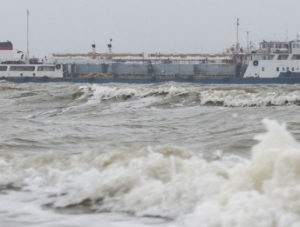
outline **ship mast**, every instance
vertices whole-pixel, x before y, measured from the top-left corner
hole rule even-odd
[[[27,8],[27,55],[26,59],[29,60],[29,54],[30,56],[29,49],[29,11]]]
[[[249,38],[249,33],[252,31],[246,31],[247,35],[247,53],[251,52],[250,51]]]
[[[239,24],[239,18],[237,18],[237,25],[236,23],[237,27],[237,45],[239,42],[239,34],[238,30]]]
[[[237,28],[236,34],[237,38],[236,49],[236,53],[238,53],[240,48],[239,43],[239,18],[237,18],[237,24],[236,22]]]

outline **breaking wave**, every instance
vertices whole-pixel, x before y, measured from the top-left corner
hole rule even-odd
[[[213,105],[220,105],[232,107],[256,106],[272,106],[295,105],[300,105],[300,91],[286,92],[265,92],[253,93],[247,92],[243,90],[228,90],[224,91],[214,90],[208,90],[200,92],[201,100],[202,105],[208,104]]]
[[[8,101],[13,101],[17,103],[30,102],[34,104],[41,102],[53,103],[60,102],[65,102],[64,105],[73,106],[85,104],[90,105],[96,105],[102,102],[123,102],[151,100],[149,105],[163,102],[165,104],[176,103],[183,106],[198,104],[204,106],[244,107],[255,107],[300,105],[300,91],[295,87],[289,90],[287,87],[271,86],[266,89],[258,86],[254,87],[222,86],[209,86],[195,85],[191,86],[184,84],[170,83],[146,85],[114,84],[101,85],[97,84],[90,84],[78,86],[74,84],[72,86],[61,83],[52,86],[50,90],[47,84],[42,84],[38,86],[34,84],[24,84],[2,83],[0,86],[1,99],[3,99],[3,104]]]
[[[225,90],[215,89],[206,89],[205,87],[191,88],[187,86],[170,85],[166,85],[142,87],[124,87],[122,86],[118,87],[94,85],[85,85],[80,87],[79,98],[77,99],[87,99],[89,104],[94,104],[99,103],[103,100],[119,100],[142,99],[148,97],[157,97],[170,100],[171,101],[176,97],[182,97],[186,100],[195,102],[199,102],[200,105],[218,106],[237,107],[270,106],[300,105],[300,91],[296,90],[297,91],[256,91],[254,90],[250,91],[246,89],[229,89]]]
[[[226,155],[217,152],[208,159],[201,155],[201,151],[194,152],[181,147],[168,146],[122,147],[107,151],[88,152],[77,154],[70,154],[51,152],[46,154],[14,155],[0,155],[0,187],[4,190],[14,188],[47,196],[47,206],[66,209],[73,206],[85,206],[93,212],[125,212],[140,216],[155,216],[174,219],[181,226],[276,226],[283,227],[300,225],[300,148],[298,143],[286,129],[285,125],[281,125],[274,120],[264,120],[263,122],[267,129],[267,133],[254,137],[260,142],[252,148],[252,154],[250,160],[238,156]]]
[[[186,95],[190,92],[187,89],[174,87],[174,86],[147,87],[134,88],[126,87],[114,87],[94,85],[90,85],[88,86],[81,86],[80,89],[82,95],[79,99],[83,99],[88,97],[89,103],[98,103],[102,100],[117,99],[121,99],[126,100],[132,98],[143,98],[155,96],[168,97]]]

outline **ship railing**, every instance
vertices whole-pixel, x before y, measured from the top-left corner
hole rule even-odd
[[[115,63],[142,64],[146,64],[151,60],[151,63],[154,64],[191,64],[195,65],[202,64],[234,64],[234,62],[232,59],[139,59],[125,59],[127,60],[121,59],[114,59],[113,62]]]
[[[3,60],[2,58],[1,63],[2,64],[25,64],[26,62],[20,59],[8,60]]]

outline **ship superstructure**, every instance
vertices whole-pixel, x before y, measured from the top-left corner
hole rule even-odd
[[[244,77],[258,77],[263,78],[286,77],[300,77],[300,40],[298,39],[291,41],[278,42],[272,41],[269,42],[265,41],[261,42],[259,46],[259,50],[256,51],[247,55],[245,59],[246,61],[247,69],[244,74]]]

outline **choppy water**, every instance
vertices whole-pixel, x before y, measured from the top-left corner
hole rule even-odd
[[[101,85],[75,84],[17,84],[2,82],[0,86],[0,218],[2,227],[29,226],[79,226],[193,226],[221,227],[226,226],[281,226],[300,226],[300,146],[300,126],[299,121],[300,85],[243,86],[239,85],[209,85],[172,83],[146,85],[112,84]]]

